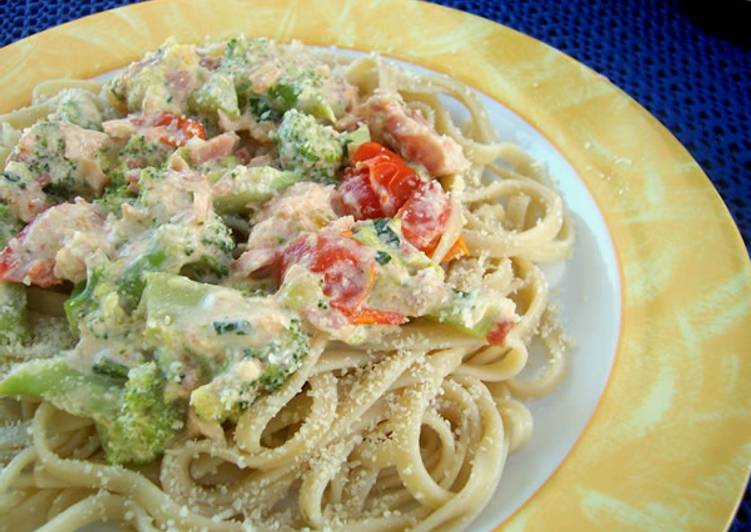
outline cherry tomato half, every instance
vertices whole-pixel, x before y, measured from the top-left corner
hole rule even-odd
[[[357,219],[369,219],[383,217],[392,217],[420,185],[421,181],[416,172],[397,154],[374,142],[369,142],[360,146],[351,157],[354,166],[348,169],[339,190],[339,202],[343,213],[352,215]]]
[[[423,184],[409,199],[401,208],[398,215],[402,222],[402,232],[405,238],[417,248],[429,255],[438,243],[448,221],[451,211],[451,204],[448,196],[443,190],[440,184],[434,180]]]

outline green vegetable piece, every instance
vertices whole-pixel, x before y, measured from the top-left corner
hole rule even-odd
[[[19,345],[28,341],[31,335],[27,321],[26,312],[26,291],[23,285],[4,282],[0,282],[0,346],[6,346]]]
[[[144,168],[149,167],[159,168],[165,163],[173,151],[170,147],[163,143],[159,142],[150,142],[142,135],[137,134],[130,137],[128,141],[122,148],[119,153],[119,158],[122,162],[120,171],[123,173],[130,167]],[[128,184],[124,182],[120,184]]]
[[[164,396],[165,380],[160,370],[154,362],[149,362],[131,369],[124,387],[120,409],[114,422],[107,432],[103,442],[108,461],[115,464],[130,463],[142,464],[150,462],[162,453],[168,442],[182,429],[185,412],[184,406],[177,402],[167,402]]]
[[[235,120],[239,118],[240,112],[237,95],[233,79],[230,75],[218,72],[211,75],[206,83],[194,91],[191,97],[191,101],[193,108],[197,111],[205,114],[214,115],[220,110],[231,119]]]
[[[385,218],[373,219],[373,226],[380,241],[387,245],[396,247],[400,245],[400,239],[398,235],[391,226],[392,220]]]
[[[214,208],[221,213],[238,213],[247,211],[248,206],[253,204],[267,201],[298,181],[301,177],[293,172],[283,171],[267,166],[250,167],[239,165],[232,170],[224,174],[213,186]]]
[[[31,361],[18,366],[0,382],[0,396],[23,396],[46,400],[58,408],[75,415],[92,418],[96,423],[99,436],[110,463],[145,463],[151,461],[163,451],[167,443],[182,427],[184,407],[177,403],[171,403],[164,400],[164,378],[154,362],[150,362],[133,368],[127,374],[128,381],[123,385],[123,378],[114,379],[100,374],[86,375],[70,367],[63,357]]]
[[[221,422],[231,417],[255,400],[259,393],[273,391],[283,384],[291,374],[299,368],[308,351],[308,336],[303,332],[299,321],[294,320],[276,340],[258,349],[247,348],[241,358],[232,363],[209,383],[198,388],[192,392],[190,402],[198,416],[203,419]]]
[[[293,171],[298,173],[308,180],[324,183],[334,183],[336,174],[342,164],[343,152],[343,144],[340,135],[333,128],[319,124],[313,116],[306,114],[295,109],[291,109],[285,113],[277,133],[277,141],[280,159],[283,169]]]
[[[223,421],[252,401],[258,393],[273,389],[299,367],[308,351],[308,337],[303,331],[299,320],[280,306],[258,313],[257,308],[267,309],[276,303],[273,297],[245,297],[235,289],[194,282],[184,277],[162,273],[153,273],[148,275],[141,303],[146,322],[145,339],[150,345],[159,346],[159,365],[164,367],[170,381],[180,382],[180,373],[185,367],[200,368],[199,373],[206,383],[191,392],[191,404],[200,418]],[[263,336],[259,339],[264,321],[268,316],[285,320],[278,334],[274,331],[273,337]]]
[[[70,367],[65,358],[57,357],[49,359],[29,361],[16,367],[0,382],[0,396],[24,396],[45,400],[57,407],[74,415],[89,417],[107,427],[117,415],[122,390],[116,381],[99,375],[86,375]]]
[[[125,365],[107,358],[102,358],[93,365],[92,370],[95,374],[102,375],[108,377],[125,381],[128,377],[129,368]]]
[[[88,277],[85,283],[80,283],[75,287],[71,296],[64,304],[64,311],[72,332],[78,334],[80,320],[97,308],[99,304],[95,296],[95,290],[102,278],[103,274],[102,269],[96,269]]]
[[[361,124],[358,128],[353,131],[344,134],[344,142],[347,149],[347,153],[350,158],[361,145],[371,141],[371,137],[368,126],[365,124]]]
[[[391,254],[390,256],[387,252],[381,251],[377,251],[375,258],[376,262],[381,265],[384,265],[391,261]]]
[[[498,318],[500,311],[499,296],[491,292],[483,293],[476,290],[465,292],[453,290],[448,303],[430,314],[428,318],[453,327],[467,334],[478,337],[486,337]]]
[[[63,90],[52,98],[55,108],[53,118],[59,120],[75,124],[86,129],[90,129],[101,130],[102,118],[96,95],[88,90],[77,88]]]
[[[121,206],[125,203],[132,204],[135,200],[136,196],[130,188],[126,185],[121,185],[117,186],[111,186],[107,188],[102,196],[92,201],[103,213],[119,214],[121,210]]]
[[[11,239],[14,238],[23,227],[23,224],[17,219],[8,205],[0,203],[0,248],[4,248]]]
[[[165,263],[167,257],[164,251],[160,249],[155,249],[141,256],[134,261],[127,267],[122,276],[117,282],[117,290],[123,300],[126,307],[133,308],[137,305],[145,286],[145,280],[144,275],[149,272],[159,271],[160,267]]]
[[[213,328],[218,335],[228,334],[243,335],[248,335],[252,329],[251,324],[246,320],[222,320],[222,321],[213,321]]]
[[[270,100],[271,107],[282,112],[294,107],[297,102],[297,94],[294,87],[292,85],[284,83],[278,83],[269,88],[268,93]]]

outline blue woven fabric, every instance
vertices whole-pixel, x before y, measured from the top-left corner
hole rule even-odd
[[[610,1],[566,0],[503,1],[497,0],[437,0],[441,4],[470,12],[509,26],[543,41],[568,54],[606,76],[637,100],[674,133],[704,169],[728,206],[739,227],[747,245],[751,245],[751,75],[751,51],[747,34],[732,34],[734,19],[748,17],[751,3],[740,0],[725,0],[721,2],[697,2],[698,8],[688,1],[666,0],[657,3],[653,0]],[[0,0],[0,45],[4,45],[51,26],[104,10],[135,2],[131,0]],[[747,492],[730,531],[751,530],[751,498]],[[689,10],[705,8],[705,12],[696,14]],[[698,20],[710,20],[699,25]]]

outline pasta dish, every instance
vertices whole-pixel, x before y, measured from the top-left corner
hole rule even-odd
[[[548,286],[538,264],[566,259],[574,236],[561,199],[542,168],[516,146],[499,142],[478,97],[454,80],[405,71],[373,54],[350,59],[299,44],[241,37],[194,46],[169,41],[107,81],[50,80],[35,87],[29,107],[0,116],[0,326],[0,530],[72,530],[105,520],[136,530],[428,530],[465,528],[487,504],[500,480],[506,457],[530,438],[533,420],[523,400],[549,394],[565,373],[568,342],[548,301]],[[544,346],[544,363],[528,367],[531,342]],[[463,118],[451,112],[451,105],[463,107]]]

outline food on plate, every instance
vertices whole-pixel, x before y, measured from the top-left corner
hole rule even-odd
[[[20,530],[48,523],[52,529],[73,529],[108,517],[136,528],[209,529],[431,529],[465,527],[486,504],[499,481],[507,455],[530,438],[532,420],[521,399],[549,393],[564,373],[567,344],[547,301],[547,285],[537,262],[564,260],[574,239],[562,202],[540,167],[516,147],[498,142],[477,97],[453,80],[409,73],[371,54],[351,60],[298,44],[242,37],[199,45],[168,42],[105,82],[46,82],[30,107],[0,117],[2,251],[0,255],[0,462],[0,512],[9,529]],[[531,378],[518,378],[536,336],[547,346],[548,364]],[[456,121],[449,111],[448,98],[465,106],[469,119]]]

